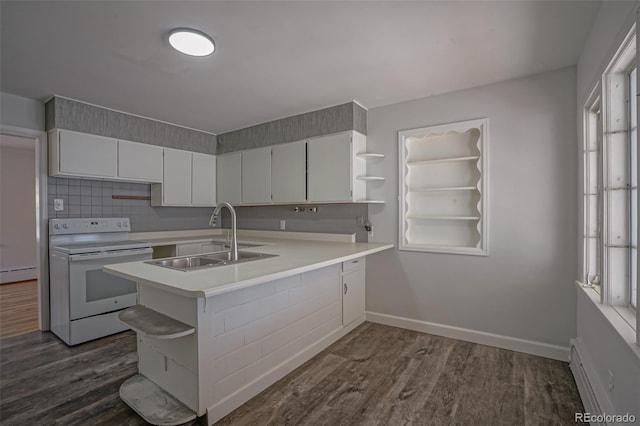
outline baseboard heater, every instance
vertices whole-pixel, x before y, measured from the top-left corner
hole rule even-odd
[[[571,345],[570,362],[570,367],[572,372],[586,412],[593,414],[601,414],[602,411],[583,365],[577,349],[575,345]],[[606,426],[606,423],[591,423],[591,425],[601,425]]]
[[[37,279],[38,275],[38,269],[35,265],[30,267],[24,267],[0,270],[0,284],[28,280]]]

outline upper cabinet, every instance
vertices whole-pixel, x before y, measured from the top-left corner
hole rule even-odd
[[[318,137],[308,141],[308,174],[307,178],[308,200],[316,202],[331,201],[350,201],[352,197],[353,182],[352,175],[352,159],[353,155],[351,133],[341,133],[333,135]]]
[[[217,198],[218,202],[228,202],[234,204],[238,204],[242,202],[242,152],[235,152],[217,156],[216,184],[217,188]]]
[[[116,178],[118,166],[117,161],[117,140],[105,137],[57,129],[49,131],[49,147],[50,175],[57,176],[107,178]]]
[[[368,196],[370,186],[382,183],[384,178],[367,174],[367,163],[383,159],[384,155],[366,151],[366,136],[352,130],[339,133],[291,143],[278,144],[266,147],[229,153],[217,156],[217,197],[219,201],[226,201],[236,205],[254,205],[312,203],[383,203],[372,199]]]
[[[163,149],[157,146],[133,142],[118,140],[118,176],[123,178],[148,182],[162,182],[163,172]]]
[[[260,148],[243,151],[241,160],[242,180],[242,204],[261,204],[271,202],[272,197],[271,186],[271,174],[272,170],[271,157],[271,147]]]
[[[164,169],[162,185],[152,185],[152,205],[157,206],[216,206],[216,157],[212,155],[202,154],[179,150],[163,148],[163,161]]]
[[[155,205],[173,205],[178,206],[191,204],[192,196],[192,153],[186,151],[170,149],[164,149],[164,157],[163,161],[164,167],[164,172],[163,181],[161,187],[161,200],[158,200],[158,186],[152,195]]]
[[[271,184],[272,200],[274,203],[295,202],[302,202],[306,201],[306,153],[307,145],[305,141],[274,145],[272,149],[271,176]]]
[[[212,206],[216,204],[216,157],[212,155],[192,153],[192,204],[202,206]]]
[[[372,200],[368,195],[368,184],[373,185],[384,182],[384,178],[379,176],[372,176],[367,173],[367,161],[385,158],[382,154],[371,153],[366,151],[366,135],[353,131],[314,138],[308,141],[307,156],[307,186],[309,202],[348,202],[381,203],[381,201]]]

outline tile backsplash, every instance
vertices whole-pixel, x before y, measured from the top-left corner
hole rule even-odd
[[[149,200],[129,200],[113,199],[112,195],[150,196],[151,184],[118,182],[95,180],[48,177],[48,210],[49,218],[103,217],[130,217],[132,232],[138,232],[172,230],[201,229],[207,228],[212,208],[192,207],[152,207]],[[54,199],[62,199],[64,203],[64,211],[54,211]]]
[[[151,193],[151,184],[131,183],[95,180],[48,177],[48,218],[106,217],[130,217],[132,232],[166,231],[171,230],[206,229],[213,207],[152,207],[149,200],[131,200],[113,199],[112,195],[124,195],[149,197]],[[286,220],[286,230],[302,232],[355,233],[358,241],[367,241],[367,234],[363,227],[356,224],[356,216],[367,216],[367,204],[330,204],[319,205],[317,213],[299,213],[293,211],[293,206],[271,206],[237,207],[238,229],[279,230],[280,220]],[[63,199],[64,211],[54,211],[54,199]],[[230,227],[229,213],[223,212],[222,227]]]

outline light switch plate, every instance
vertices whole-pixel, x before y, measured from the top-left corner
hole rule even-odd
[[[64,209],[64,200],[62,199],[54,199],[54,210],[57,211],[63,211]]]

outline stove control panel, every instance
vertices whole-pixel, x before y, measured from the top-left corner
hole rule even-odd
[[[96,233],[119,232],[130,232],[130,222],[129,218],[70,218],[66,219],[50,219],[49,234],[52,235],[79,234]]]

